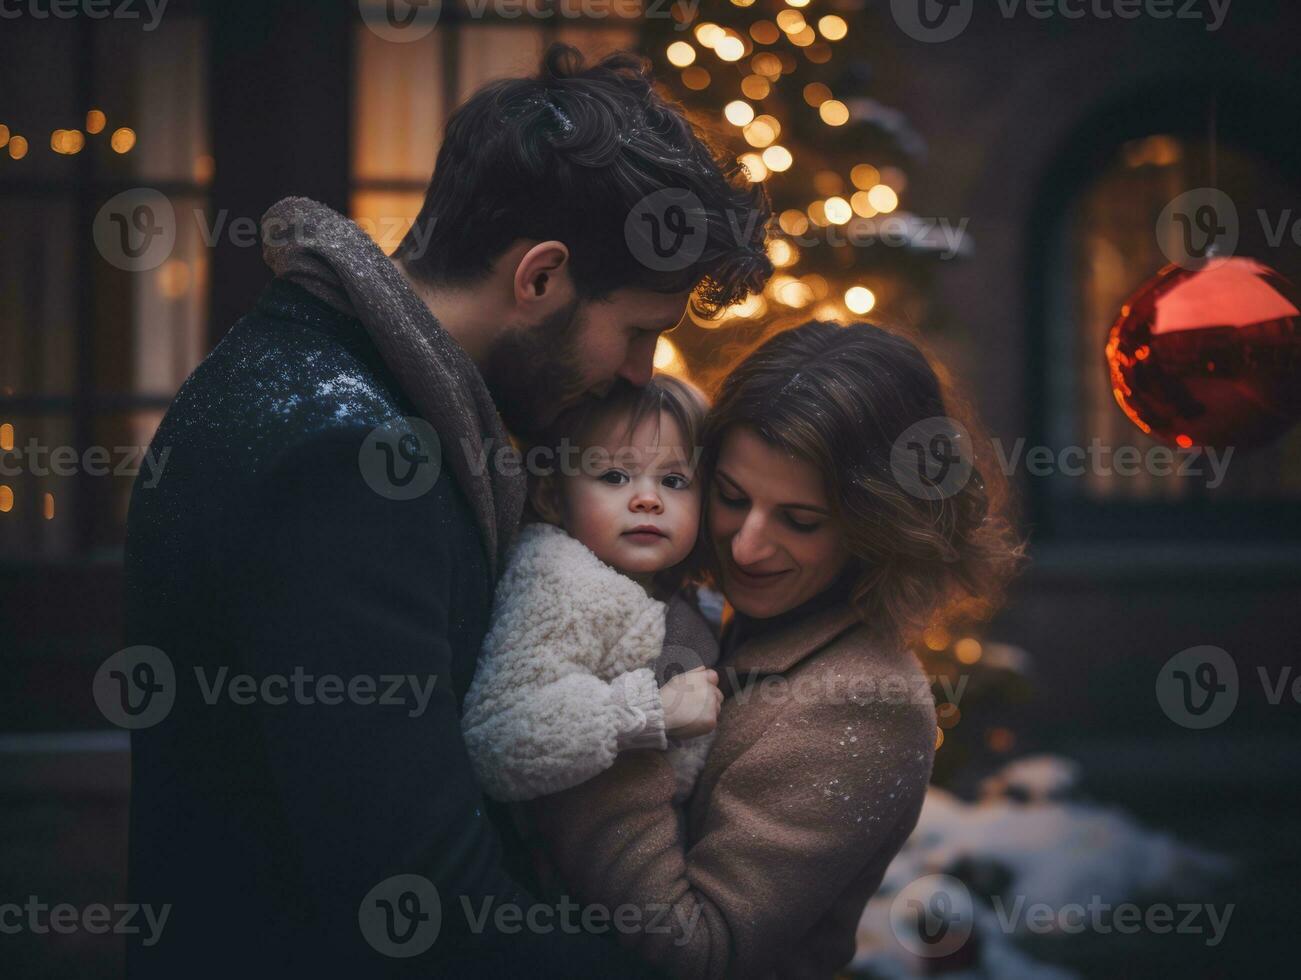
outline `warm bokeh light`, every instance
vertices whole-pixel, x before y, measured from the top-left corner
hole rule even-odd
[[[694,33],[697,40],[701,45],[710,48],[727,36],[723,28],[716,24],[710,22],[706,22],[697,26]]]
[[[727,104],[724,110],[724,115],[731,124],[738,126],[744,126],[753,121],[755,114],[753,107],[743,100],[736,100]]]
[[[680,68],[685,67],[693,63],[696,58],[696,51],[690,44],[684,41],[677,41],[670,44],[665,53],[671,65]]]
[[[12,159],[17,160],[23,159],[28,154],[28,142],[24,136],[16,135],[10,139],[8,145],[9,153]]]
[[[865,218],[875,217],[878,213],[877,211],[870,203],[868,192],[860,190],[855,192],[850,199],[850,203],[855,213]]]
[[[816,34],[812,27],[807,25],[801,30],[789,35],[789,41],[797,46],[806,48],[813,45],[816,40]]]
[[[849,110],[843,102],[835,99],[828,99],[819,105],[819,113],[823,121],[829,125],[838,126],[845,124],[849,118]]]
[[[830,45],[823,41],[818,41],[805,49],[805,57],[811,62],[817,64],[823,64],[829,61],[832,57],[832,53]]]
[[[823,103],[832,98],[832,94],[828,86],[820,82],[814,82],[805,86],[803,90],[803,96],[806,103],[815,108],[819,107]]]
[[[720,59],[727,62],[739,61],[745,54],[745,44],[740,38],[733,36],[727,36],[716,42],[714,48],[715,52]]]
[[[777,131],[768,120],[772,117],[762,116],[743,128],[743,135],[749,144],[757,148],[762,148],[770,145],[777,137]]]
[[[764,52],[755,56],[751,62],[751,69],[757,74],[771,80],[775,79],[782,74],[782,61],[776,55],[768,52]]]
[[[730,0],[734,5],[743,8],[748,8],[754,4],[755,0]]]
[[[802,8],[808,5],[809,0],[785,0],[789,7]]]
[[[1015,744],[1015,735],[1007,728],[993,728],[987,734],[986,742],[990,749],[997,753],[1005,753],[1011,750]]]
[[[667,373],[681,377],[686,377],[686,364],[675,346],[667,337],[659,336],[653,360],[655,369]]]
[[[809,221],[805,213],[797,209],[788,209],[779,216],[779,225],[785,233],[795,236],[801,235],[808,229]]]
[[[806,283],[789,276],[774,277],[774,294],[780,302],[793,308],[802,308],[813,302],[814,298],[812,291]]]
[[[750,319],[764,314],[767,309],[767,304],[761,295],[757,293],[751,293],[744,300],[726,309],[726,316]]]
[[[92,135],[96,135],[102,132],[106,126],[107,120],[105,113],[98,109],[93,109],[88,111],[86,118],[85,127],[86,131]]]
[[[708,87],[711,81],[711,77],[708,71],[698,66],[690,66],[682,72],[682,80],[685,87],[692,90],[699,91]]]
[[[822,170],[815,174],[813,180],[814,189],[823,196],[829,196],[840,194],[843,189],[843,180],[839,174],[831,170]]]
[[[742,155],[739,160],[746,169],[750,182],[755,183],[762,181],[768,176],[768,169],[760,155],[756,153],[751,152]]]
[[[951,642],[951,637],[947,629],[939,625],[933,625],[926,628],[922,637],[925,644],[930,650],[938,652],[947,648]]]
[[[879,213],[886,214],[892,213],[898,206],[899,200],[894,190],[883,184],[880,184],[868,191],[868,201]]]
[[[957,642],[954,647],[954,655],[959,662],[968,665],[978,663],[983,653],[981,644],[973,637],[964,637]]]
[[[767,253],[774,266],[778,268],[784,268],[794,263],[798,257],[798,250],[784,239],[776,238],[768,243]]]
[[[10,131],[7,125],[0,124],[0,148],[4,148],[8,143],[10,136]]]
[[[9,423],[0,424],[0,451],[12,451],[14,447],[14,435],[15,431],[13,425]]]
[[[51,137],[51,147],[54,152],[64,155],[72,155],[78,153],[85,146],[85,136],[78,130],[66,130],[60,129],[54,131]]]
[[[869,164],[863,163],[852,168],[850,178],[855,187],[865,190],[869,190],[881,182],[881,175],[877,168]]]
[[[55,516],[55,499],[52,493],[47,492],[44,494],[43,507],[43,515],[46,520],[53,520]]]
[[[881,169],[880,176],[880,183],[884,184],[892,189],[898,194],[902,194],[907,185],[907,177],[903,170],[897,167],[888,166]]]
[[[827,220],[831,223],[837,225],[846,224],[852,216],[852,210],[849,204],[843,197],[834,196],[826,200],[824,207]]]
[[[811,203],[807,210],[809,220],[814,224],[820,227],[825,227],[829,223],[826,217],[824,203],[821,199]]]
[[[846,307],[852,312],[859,315],[864,315],[870,312],[876,305],[876,298],[871,290],[863,286],[854,286],[847,290],[844,297]],[[939,648],[933,647],[931,649],[943,649],[947,642],[947,634],[945,634],[945,641]],[[928,647],[931,641],[927,640]]]
[[[0,485],[0,513],[7,513],[12,510],[14,501],[14,495],[12,489],[7,485]]]
[[[767,148],[763,153],[762,158],[765,165],[773,172],[782,172],[787,170],[793,165],[793,156],[788,149],[780,145],[774,145]]]
[[[748,99],[761,100],[770,95],[771,85],[767,79],[759,75],[752,74],[745,77],[741,83],[741,91]]]
[[[170,259],[157,271],[157,283],[160,294],[165,298],[171,300],[179,299],[188,292],[191,284],[191,271],[189,266],[185,261],[178,259]]]
[[[848,31],[847,21],[836,15],[827,15],[820,18],[818,22],[818,31],[826,38],[833,41],[843,39]]]
[[[761,44],[772,44],[778,41],[781,33],[779,29],[771,20],[760,20],[750,26],[749,33],[754,41]]]
[[[802,14],[794,10],[783,10],[777,15],[776,20],[778,27],[789,35],[803,31],[807,25]]]
[[[123,127],[116,130],[112,135],[110,141],[113,150],[120,154],[128,153],[135,147],[137,140],[136,132],[128,127]]]

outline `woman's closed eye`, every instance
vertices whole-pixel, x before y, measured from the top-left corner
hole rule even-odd
[[[784,519],[788,526],[800,533],[812,534],[821,528],[824,522],[818,521],[810,522],[800,521],[788,512],[783,512]],[[727,508],[737,510],[744,508],[749,504],[748,498],[741,496],[732,496],[724,492],[721,487],[715,486],[715,493],[720,503]]]

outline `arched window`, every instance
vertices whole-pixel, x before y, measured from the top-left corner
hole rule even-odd
[[[1250,120],[1212,150],[1209,137],[1196,126],[1208,118],[1209,99],[1187,97],[1177,112],[1149,103],[1147,112],[1091,125],[1046,181],[1029,270],[1032,300],[1032,436],[1026,446],[1047,445],[1056,460],[1067,447],[1079,447],[1071,462],[1084,458],[1082,475],[1052,474],[1030,480],[1034,520],[1042,533],[1059,538],[1196,539],[1280,539],[1301,537],[1301,425],[1263,449],[1181,454],[1173,473],[1148,465],[1150,449],[1162,444],[1144,434],[1124,416],[1114,398],[1103,352],[1107,335],[1127,297],[1169,262],[1158,239],[1158,218],[1169,203],[1185,191],[1215,185],[1235,202],[1241,238],[1234,254],[1258,259],[1301,286],[1301,172],[1289,156],[1270,153],[1279,131],[1250,133]],[[1131,462],[1137,454],[1137,467],[1115,456],[1123,446]],[[1159,128],[1153,121],[1169,117],[1176,126]]]

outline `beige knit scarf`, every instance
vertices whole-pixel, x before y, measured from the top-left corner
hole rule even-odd
[[[262,218],[263,256],[276,276],[294,282],[348,316],[359,319],[416,410],[439,433],[445,456],[473,509],[495,578],[502,569],[522,515],[526,482],[517,468],[482,465],[510,441],[485,383],[475,364],[442,326],[387,257],[356,223],[325,205],[306,198],[289,197],[272,206]]]

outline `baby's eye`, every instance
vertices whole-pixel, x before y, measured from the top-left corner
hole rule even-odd
[[[689,488],[691,484],[690,479],[680,474],[669,474],[663,478],[663,483],[671,489],[683,490]]]
[[[601,481],[613,486],[622,486],[628,479],[627,475],[620,471],[612,470],[602,474],[599,478]]]

